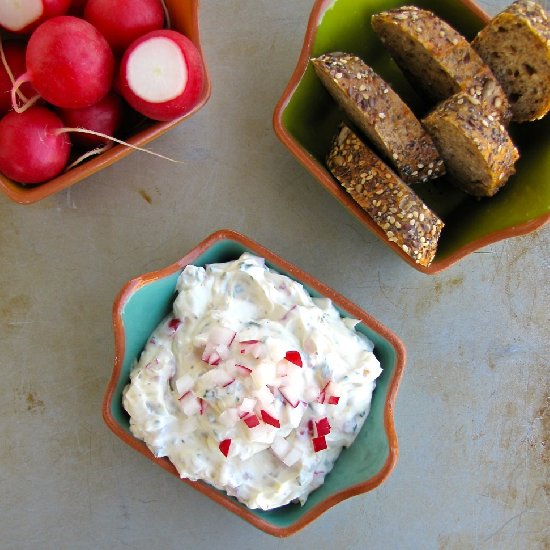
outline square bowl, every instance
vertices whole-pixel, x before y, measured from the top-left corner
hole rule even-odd
[[[115,355],[113,372],[106,391],[103,404],[103,418],[110,429],[126,443],[169,472],[179,478],[178,472],[167,458],[156,458],[142,441],[135,438],[129,430],[129,418],[122,405],[122,391],[129,381],[130,372],[154,329],[171,310],[175,297],[176,282],[184,267],[191,263],[198,266],[234,260],[247,251],[264,258],[269,267],[301,283],[313,297],[321,296],[330,298],[342,316],[352,317],[360,321],[356,328],[374,343],[374,351],[381,364],[383,371],[377,382],[372,401],[371,410],[363,427],[353,444],[342,452],[324,484],[310,495],[304,506],[293,503],[271,511],[251,510],[236,500],[206,483],[181,479],[229,510],[260,529],[275,536],[284,537],[295,533],[340,501],[373,489],[379,485],[389,476],[397,460],[398,448],[393,419],[393,406],[405,363],[405,349],[398,337],[376,320],[345,298],[304,272],[248,238],[228,230],[221,230],[211,235],[177,262],[163,269],[137,277],[125,285],[114,302],[113,317],[115,344]]]
[[[413,2],[400,0],[316,0],[311,13],[301,53],[292,77],[274,111],[273,121],[275,133],[287,148],[333,196],[411,266],[427,274],[437,273],[478,249],[491,243],[533,231],[550,220],[550,117],[536,122],[511,125],[511,135],[521,154],[516,173],[495,197],[479,200],[460,191],[448,176],[422,184],[416,184],[413,188],[431,208],[437,212],[446,224],[440,239],[437,254],[429,268],[418,265],[394,243],[390,243],[383,232],[332,176],[325,165],[325,158],[343,115],[315,74],[309,59],[324,53],[335,51],[354,53],[363,59],[393,87],[418,115],[426,111],[426,106],[401,73],[370,26],[370,16],[384,10],[412,4],[433,11],[471,40],[490,17],[469,0],[417,0]]]
[[[164,0],[170,17],[171,28],[187,36],[194,44],[202,55],[205,72],[203,86],[196,105],[184,115],[174,120],[167,122],[150,121],[124,140],[132,145],[141,147],[163,134],[192,115],[205,105],[211,94],[211,83],[202,51],[199,30],[199,0]],[[30,204],[36,202],[67,188],[130,154],[134,150],[123,145],[115,145],[113,148],[75,167],[44,183],[36,185],[23,185],[13,181],[0,174],[0,191],[13,201],[20,204]]]

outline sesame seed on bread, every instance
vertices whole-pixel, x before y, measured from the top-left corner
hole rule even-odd
[[[481,30],[472,43],[474,48],[490,67],[509,98],[514,121],[523,122],[542,118],[550,109],[550,20],[542,6],[536,2],[528,0],[518,0],[491,20],[488,25]]]
[[[447,98],[460,91],[465,91],[485,102],[500,116],[504,124],[508,123],[510,114],[507,97],[490,69],[472,47],[468,40],[446,22],[430,11],[412,6],[404,6],[373,15],[371,21],[373,28],[400,68],[414,86],[436,101]]]
[[[425,128],[429,131],[446,163],[448,173],[459,187],[466,192],[479,197],[492,196],[501,188],[515,171],[514,165],[520,155],[510,138],[506,129],[484,104],[476,98],[464,92],[460,92],[440,103],[423,121]]]
[[[359,138],[351,129],[342,123],[334,140],[327,158],[327,165],[330,171],[352,197],[382,230],[389,241],[394,243],[417,263],[423,266],[429,266],[435,256],[438,242],[444,224],[440,218],[424,204],[422,200],[367,146]]]
[[[396,169],[403,180],[410,184],[440,177],[445,171],[444,164],[432,140],[410,109],[382,78],[369,66],[357,56],[336,52],[322,55],[312,60],[313,67],[320,79],[339,105],[372,142],[378,150]]]

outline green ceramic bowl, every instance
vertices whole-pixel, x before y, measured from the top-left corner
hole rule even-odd
[[[531,232],[550,220],[550,116],[538,122],[511,125],[510,132],[521,154],[516,174],[494,198],[478,200],[459,191],[448,177],[413,187],[423,199],[446,223],[434,262],[427,268],[418,265],[396,245],[387,241],[383,233],[330,175],[324,164],[331,140],[343,115],[314,73],[309,59],[326,52],[345,51],[360,56],[389,82],[419,116],[429,108],[409,85],[371,28],[370,19],[372,14],[402,5],[413,4],[433,11],[471,39],[489,18],[479,7],[467,0],[420,0],[410,1],[388,0],[317,0],[311,14],[303,48],[295,71],[274,112],[274,129],[279,138],[334,197],[407,262],[418,270],[431,274],[436,273],[483,246],[507,238]]]
[[[122,405],[122,391],[129,381],[130,372],[151,333],[171,309],[175,296],[175,288],[178,276],[187,264],[201,265],[237,259],[246,250],[266,258],[267,265],[303,284],[312,296],[324,296],[330,298],[343,316],[351,316],[361,321],[357,328],[375,343],[375,352],[384,370],[377,383],[369,416],[355,442],[341,454],[333,470],[327,477],[324,485],[312,493],[304,506],[293,504],[268,512],[249,509],[233,498],[205,483],[182,480],[260,529],[277,536],[291,535],[315,519],[330,507],[347,498],[370,490],[382,483],[390,473],[396,463],[398,450],[393,421],[393,404],[405,364],[405,351],[402,343],[391,331],[346,299],[307,274],[246,237],[230,231],[218,231],[205,240],[179,261],[164,269],[138,277],[125,285],[114,303],[113,316],[115,339],[115,357],[113,373],[107,388],[103,405],[103,417],[110,429],[126,443],[174,475],[180,477],[168,459],[155,458],[144,443],[134,438],[129,429],[129,419]]]

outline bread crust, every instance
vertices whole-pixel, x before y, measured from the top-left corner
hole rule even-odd
[[[337,52],[322,55],[312,60],[313,67],[321,80],[331,94],[348,115],[373,143],[380,152],[396,169],[404,181],[411,184],[439,177],[445,172],[444,164],[432,140],[410,109],[382,78],[360,58],[354,55]]]
[[[444,223],[368,146],[364,144],[350,128],[342,123],[327,157],[327,166],[331,172],[350,195],[367,213],[384,232],[388,240],[395,243],[417,263],[423,266],[429,266],[435,257],[438,242]]]
[[[506,95],[491,70],[470,44],[468,40],[446,22],[430,11],[412,6],[404,6],[399,8],[382,12],[372,16],[371,25],[400,68],[415,87],[421,89],[430,97],[437,101],[447,98],[460,91],[464,91],[483,101],[500,116],[504,124],[508,124],[511,114]]]
[[[501,188],[515,171],[514,165],[519,157],[518,151],[512,142],[505,127],[501,123],[479,100],[464,92],[460,92],[440,103],[422,122],[432,136],[446,162],[447,169],[457,185],[466,192],[479,197],[492,196]]]
[[[494,18],[478,34],[472,43],[477,52],[491,68],[509,98],[514,122],[524,122],[539,119],[546,115],[550,109],[550,21],[546,12],[538,3],[528,0],[518,0]]]

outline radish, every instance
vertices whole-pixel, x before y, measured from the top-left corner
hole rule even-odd
[[[135,40],[151,31],[162,29],[164,25],[164,9],[160,0],[102,0],[88,0],[84,12],[84,18],[100,31],[107,40],[115,53],[122,54],[131,43]]]
[[[6,113],[12,108],[10,96],[10,92],[16,79],[26,71],[25,58],[26,50],[26,46],[23,42],[11,41],[2,43],[0,40],[0,55],[4,54],[0,68],[0,116]],[[28,83],[21,87],[20,91],[24,95],[25,99],[34,95],[35,92],[31,85]]]
[[[66,165],[70,154],[70,140],[66,135],[55,132],[63,127],[63,123],[60,118],[49,110],[43,107],[34,106],[23,113],[10,112],[0,120],[0,171],[7,177],[22,184],[34,184],[41,183],[58,175]]]
[[[113,93],[110,93],[97,103],[89,107],[85,107],[80,109],[60,109],[59,114],[64,123],[68,126],[82,128],[90,130],[111,136],[115,134],[119,129],[123,120],[123,103],[120,97]],[[91,134],[82,133],[75,133],[73,137],[74,143],[83,147],[89,148],[104,145],[112,142],[109,139]],[[174,318],[169,322],[169,327],[174,333],[178,329],[181,323],[179,319]]]
[[[100,101],[109,91],[112,85],[114,68],[114,56],[104,37],[88,22],[72,16],[59,16],[48,20],[38,27],[29,40],[26,55],[27,72],[18,79],[12,91],[12,104],[14,100],[14,93],[24,81],[31,81],[38,93],[48,102],[58,107],[67,108],[79,108],[88,107]]]
[[[185,36],[177,32],[169,30],[157,30],[149,33],[133,42],[124,54],[120,67],[120,80],[119,84],[122,95],[135,110],[152,119],[160,121],[169,121],[184,115],[196,105],[202,89],[204,78],[204,70],[200,53],[193,43]]]
[[[33,31],[36,27],[46,20],[53,17],[66,14],[69,10],[71,6],[71,0],[2,0],[0,3],[0,26],[9,31],[20,34],[28,34]]]
[[[79,17],[83,17],[84,11],[87,1],[88,0],[72,0],[71,6],[69,12],[70,15],[73,15]]]

